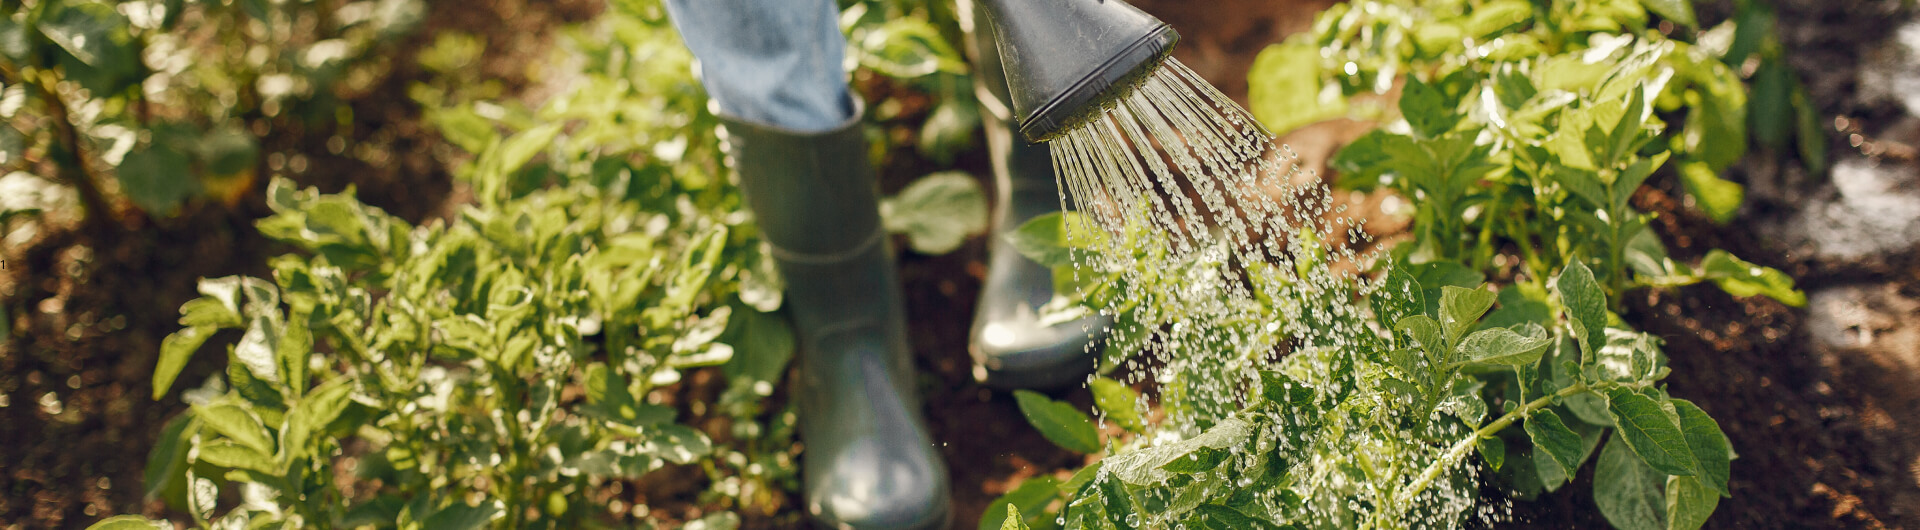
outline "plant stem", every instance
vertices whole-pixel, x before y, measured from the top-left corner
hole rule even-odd
[[[1527,403],[1475,431],[1472,436],[1457,443],[1428,466],[1395,502],[1396,506],[1411,500],[1424,491],[1441,474],[1466,456],[1476,445],[1480,438],[1491,437],[1520,419],[1561,399],[1589,391],[1599,391],[1618,387],[1639,388],[1650,386],[1653,382],[1631,383],[1599,382],[1593,385],[1581,382],[1562,389],[1551,395],[1544,396]]]

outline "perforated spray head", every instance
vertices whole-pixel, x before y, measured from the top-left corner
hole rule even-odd
[[[1030,142],[1045,142],[1083,123],[1149,75],[1166,58],[1180,36],[1165,23],[1120,0],[979,0],[998,35],[998,45],[1020,133]]]

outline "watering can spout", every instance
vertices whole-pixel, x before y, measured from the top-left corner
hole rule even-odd
[[[1120,0],[978,0],[998,35],[998,47],[1020,132],[1029,142],[1045,142],[1083,123],[1148,75],[1165,59],[1180,37],[1169,25]]]

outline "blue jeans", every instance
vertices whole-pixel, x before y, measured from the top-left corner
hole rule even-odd
[[[697,60],[698,75],[720,112],[735,119],[807,133],[828,131],[853,119],[854,105],[843,66],[846,41],[837,24],[839,14],[834,0],[664,0],[670,17]]]

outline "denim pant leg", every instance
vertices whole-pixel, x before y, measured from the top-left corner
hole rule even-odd
[[[846,42],[838,26],[838,12],[834,0],[665,0],[670,17],[696,58],[701,80],[720,112],[736,119],[805,133],[827,131],[851,119],[854,109],[843,66]]]

